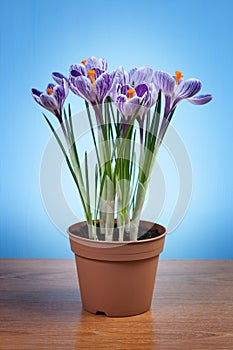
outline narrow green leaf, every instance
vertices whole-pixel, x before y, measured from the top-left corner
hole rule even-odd
[[[71,132],[67,116],[65,108],[64,107],[63,112],[65,123],[67,133],[69,142],[69,146],[71,146],[72,142]]]
[[[158,135],[158,130],[160,122],[161,110],[161,99],[162,95],[160,90],[159,93],[156,105],[154,111],[153,119],[151,125],[151,130],[150,130],[152,137],[151,142],[150,149],[153,153],[155,145]]]
[[[85,99],[85,104],[87,113],[90,126],[93,140],[96,154],[99,168],[100,175],[101,173],[101,165],[99,153],[96,141],[96,139],[95,135],[92,121],[88,103]]]
[[[87,210],[90,222],[89,220],[90,223],[91,221],[91,214],[90,199],[89,182],[88,164],[87,156],[87,152],[85,152],[85,171],[86,185],[86,189],[87,197],[86,195],[87,199],[86,197],[87,203]]]
[[[69,169],[77,187],[83,207],[86,217],[88,217],[88,215],[85,203],[80,186],[73,169],[69,159],[67,155],[64,147],[58,135],[52,125],[48,118],[47,118],[45,114],[43,114],[43,115],[49,126],[56,140],[57,141],[64,156]]]
[[[95,222],[96,222],[99,209],[97,206],[97,197],[98,181],[98,167],[96,163],[95,170],[95,182],[94,197],[94,218]]]
[[[140,104],[132,118],[127,128],[121,144],[120,147],[118,154],[118,156],[116,162],[114,174],[114,178],[116,178],[116,176],[118,173],[120,164],[119,160],[122,156],[124,151],[126,140],[128,139],[133,127],[134,122],[142,105],[144,101],[143,99]]]
[[[151,121],[150,110],[150,108],[147,113],[146,120],[146,128],[145,135],[144,148],[147,148],[149,143],[150,143],[150,125]]]

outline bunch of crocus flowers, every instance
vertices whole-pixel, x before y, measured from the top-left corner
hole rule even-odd
[[[150,66],[136,67],[127,72],[121,67],[111,72],[107,72],[107,63],[105,59],[92,57],[78,64],[74,64],[70,66],[69,77],[57,72],[51,73],[55,82],[48,85],[44,93],[36,89],[32,89],[32,95],[37,102],[56,116],[60,124],[64,138],[61,138],[46,115],[44,116],[56,139],[63,153],[78,190],[85,215],[90,239],[100,239],[101,235],[106,241],[116,240],[137,240],[140,220],[150,177],[157,153],[178,103],[185,99],[195,105],[207,104],[212,98],[211,94],[197,95],[201,88],[201,82],[196,79],[190,79],[184,80],[181,72],[177,70],[173,76],[163,71],[154,71]],[[63,107],[69,91],[85,100],[86,115],[89,120],[91,133],[96,156],[95,175],[95,193],[91,194],[89,190],[90,178],[88,168],[88,158],[87,151],[81,159],[78,149],[73,126],[73,119],[70,104],[67,108]],[[94,196],[94,206],[91,205],[91,196]]]

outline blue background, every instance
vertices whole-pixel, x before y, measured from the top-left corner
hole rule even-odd
[[[165,250],[161,258],[190,258],[223,259],[233,258],[233,242],[232,235],[233,221],[232,180],[233,176],[232,153],[232,137],[233,125],[232,108],[233,54],[233,2],[225,0],[167,1],[73,1],[69,0],[37,1],[14,1],[1,2],[1,95],[1,224],[0,257],[71,257],[68,240],[60,235],[49,219],[41,201],[39,181],[40,163],[44,148],[50,137],[50,132],[42,117],[40,108],[30,96],[30,87],[36,87],[43,90],[50,80],[51,71],[67,72],[70,64],[78,62],[93,55],[97,57],[106,57],[109,63],[109,68],[114,69],[122,63],[127,70],[136,65],[150,65],[157,69],[167,70],[172,73],[179,68],[186,77],[197,77],[203,81],[203,93],[212,93],[215,99],[208,105],[197,107],[184,102],[179,107],[174,118],[173,125],[182,137],[190,155],[193,169],[193,196],[188,212],[182,223],[173,234],[168,236]],[[80,100],[72,96],[73,109],[77,111],[83,106]]]

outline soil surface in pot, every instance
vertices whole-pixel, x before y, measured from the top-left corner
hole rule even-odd
[[[144,228],[140,226],[139,227],[138,237],[137,240],[142,240],[154,238],[159,236],[162,234],[156,229],[151,229],[145,232],[145,228]],[[72,231],[73,234],[83,238],[89,238],[88,233],[88,229],[87,225],[83,225],[79,231]],[[113,241],[118,241],[119,239],[119,233],[116,224],[115,225],[113,235]],[[98,240],[104,241],[104,234],[101,234],[100,231],[99,223],[97,223],[97,234]],[[125,232],[124,237],[124,241],[129,241],[130,239],[129,234]]]

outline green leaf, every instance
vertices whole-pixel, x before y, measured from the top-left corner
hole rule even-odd
[[[145,100],[142,100],[138,108],[132,118],[127,128],[119,149],[118,156],[116,162],[114,174],[114,178],[115,180],[117,173],[118,175],[120,164],[120,159],[122,158],[125,146],[126,140],[128,139],[133,127],[134,122],[142,105],[144,101]]]
[[[70,127],[67,116],[65,109],[64,107],[63,112],[65,123],[65,125],[68,137],[69,145],[70,147],[72,143],[72,139]]]
[[[92,219],[90,203],[90,199],[89,184],[89,178],[88,167],[87,152],[85,152],[85,171],[86,185],[86,189],[87,197],[86,195],[87,205],[87,209],[89,220],[88,222],[91,223]]]
[[[73,169],[70,161],[67,155],[64,147],[58,135],[52,125],[48,118],[47,118],[45,114],[43,114],[43,115],[49,126],[56,140],[57,141],[64,156],[69,169],[77,187],[83,207],[86,217],[88,217],[88,215],[85,203],[81,189],[77,178]]]
[[[95,190],[94,197],[94,218],[95,222],[96,222],[99,209],[97,206],[97,197],[98,181],[98,167],[96,163],[95,170],[95,188],[94,192]]]
[[[93,125],[91,116],[89,108],[89,105],[87,101],[85,99],[85,104],[87,113],[90,126],[93,140],[96,154],[99,168],[100,175],[101,173],[101,165],[99,153],[96,141]]]
[[[160,122],[161,110],[161,99],[162,95],[161,94],[161,90],[160,90],[154,111],[150,132],[152,136],[151,141],[150,147],[149,147],[152,152],[154,151],[155,144],[158,136],[158,130]]]

